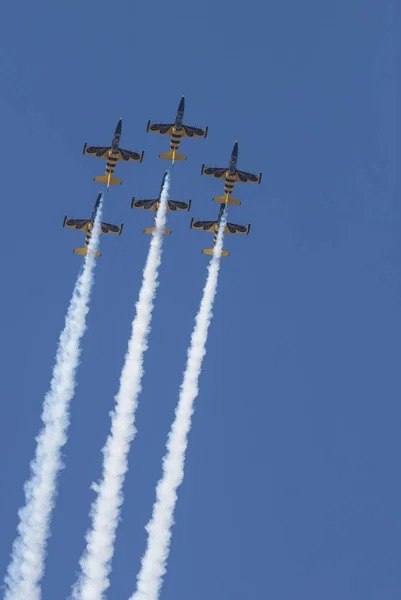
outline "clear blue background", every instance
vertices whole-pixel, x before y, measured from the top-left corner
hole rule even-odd
[[[126,224],[121,238],[103,236],[72,416],[43,586],[43,599],[66,598],[76,576],[93,495],[89,485],[101,475],[101,449],[106,437],[149,242],[141,230],[152,223],[153,214],[130,210],[130,197],[155,197],[167,164],[156,157],[168,148],[168,139],[146,134],[146,120],[172,122],[181,94],[186,96],[185,124],[210,128],[207,140],[183,141],[182,150],[189,160],[174,167],[170,197],[177,200],[193,199],[191,213],[196,219],[213,219],[219,208],[210,198],[222,192],[222,184],[200,175],[201,164],[226,166],[235,139],[239,141],[239,169],[263,174],[262,186],[236,186],[242,206],[229,209],[232,222],[253,224],[249,237],[225,237],[231,257],[224,260],[188,451],[185,480],[180,490],[170,558],[162,594],[164,600],[241,600],[246,598],[328,600],[391,600],[401,597],[400,379],[401,325],[400,45],[401,5],[395,0],[319,0],[166,2],[94,1],[61,3],[18,1],[7,3],[0,26],[2,230],[0,240],[3,285],[0,316],[1,399],[0,408],[0,572],[5,573],[39,425],[42,402],[48,388],[58,337],[81,259],[71,253],[85,236],[62,228],[63,216],[88,218],[100,187],[92,176],[104,174],[104,162],[81,156],[83,143],[108,145],[119,116],[123,118],[122,147],[146,152],[143,164],[119,165],[115,173],[124,183],[106,194],[104,220]],[[189,230],[190,214],[169,215],[172,236],[166,239],[137,421],[139,432],[132,448],[108,599],[127,599],[134,589],[164,449],[185,365],[186,351],[206,274],[207,260],[201,253],[212,237]]]

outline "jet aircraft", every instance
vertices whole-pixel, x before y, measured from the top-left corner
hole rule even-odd
[[[232,197],[232,193],[234,188],[235,183],[239,182],[248,183],[260,183],[262,178],[262,172],[258,175],[238,170],[237,171],[238,149],[238,142],[236,141],[233,148],[228,169],[226,168],[220,168],[206,167],[202,164],[201,174],[216,177],[214,178],[225,179],[224,196],[214,197],[214,201],[226,204],[241,205],[240,201]]]
[[[160,205],[160,200],[165,181],[167,174],[167,170],[163,177],[163,178],[158,198],[156,199],[145,199],[137,200],[134,198],[132,199],[131,208],[136,208],[140,209],[149,210],[155,212],[155,224],[153,227],[144,229],[144,234],[151,234],[156,228],[156,219],[157,211]],[[167,212],[171,212],[182,211],[184,210],[189,211],[191,204],[191,199],[187,202],[183,202],[168,200],[167,207]],[[163,234],[171,234],[171,230],[165,228]]]
[[[88,251],[88,246],[91,238],[95,220],[102,195],[102,193],[99,193],[94,206],[91,218],[89,220],[75,219],[70,219],[65,216],[63,226],[85,232],[86,233],[85,246],[84,248],[77,248],[73,250],[73,253],[83,256],[86,256]],[[123,223],[119,226],[103,222],[102,221],[100,231],[101,234],[117,234],[121,235],[123,228]],[[95,255],[100,257],[101,253],[98,250]]]
[[[213,243],[213,247],[215,246],[217,241],[218,232],[220,223],[226,209],[226,205],[222,204],[219,211],[218,217],[216,221],[197,221],[191,220],[190,227],[201,231],[211,232],[214,233]],[[250,230],[250,223],[246,226],[227,222],[224,230],[224,234],[244,234],[248,235]],[[209,248],[202,251],[203,254],[209,255],[213,255],[213,248]],[[227,251],[223,250],[221,256],[228,256],[231,254]]]
[[[175,121],[173,124],[152,124],[148,120],[147,130],[162,135],[171,136],[170,145],[170,151],[159,155],[159,158],[171,160],[173,165],[174,165],[175,160],[187,160],[186,156],[182,155],[177,152],[182,137],[183,138],[194,138],[192,137],[207,138],[208,128],[204,129],[196,128],[185,125],[182,122],[184,113],[185,103],[184,96],[182,96],[178,108]]]
[[[109,147],[93,146],[88,146],[86,142],[83,149],[83,154],[89,155],[103,159],[107,161],[106,166],[106,171],[104,176],[98,176],[94,177],[94,181],[106,184],[108,189],[111,184],[121,185],[122,181],[112,176],[116,165],[118,161],[133,162],[142,162],[144,154],[144,152],[139,154],[132,151],[125,150],[119,147],[122,129],[122,119],[120,119],[116,127],[112,141],[111,146]]]

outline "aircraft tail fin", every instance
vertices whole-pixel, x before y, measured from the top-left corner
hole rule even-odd
[[[152,234],[156,229],[156,227],[150,227],[152,228],[148,228],[144,229],[144,233],[147,234]],[[164,229],[163,232],[163,234],[169,235],[171,234],[171,230],[167,229]]]
[[[77,248],[73,250],[73,253],[76,254],[83,256],[86,256],[88,252],[88,248],[87,246],[83,248]],[[95,255],[97,257],[101,256],[101,254],[98,250]]]
[[[213,255],[213,248],[209,249],[204,249],[202,252],[203,254],[208,255]],[[228,251],[222,250],[221,252],[221,256],[224,257],[230,256],[230,254]]]
[[[217,202],[225,204],[229,204],[238,206],[242,203],[238,200],[230,196],[219,196],[212,199],[216,202]]]
[[[176,152],[174,153],[171,149],[169,152],[165,153],[159,155],[159,159],[160,158],[168,160],[172,160],[173,165],[175,161],[186,161],[187,157]]]
[[[98,176],[94,177],[94,181],[99,183],[103,183],[107,185],[121,185],[122,181],[116,178],[106,175],[102,175],[104,176]]]

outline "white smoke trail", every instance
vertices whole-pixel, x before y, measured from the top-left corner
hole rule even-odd
[[[91,508],[92,527],[86,534],[86,549],[80,563],[82,573],[73,588],[73,597],[85,600],[99,600],[110,584],[108,578],[111,568],[111,561],[114,551],[114,544],[121,506],[123,502],[122,489],[128,466],[128,452],[136,431],[134,423],[143,372],[143,355],[146,350],[155,294],[158,283],[158,268],[161,262],[163,231],[165,225],[170,179],[169,173],[165,181],[156,218],[156,230],[153,234],[147,259],[143,274],[143,279],[138,301],[136,305],[136,315],[132,324],[132,332],[120,379],[120,387],[115,399],[116,405],[112,415],[111,432],[103,449],[103,470],[101,482],[93,487],[98,495]]]
[[[31,474],[24,487],[25,497],[25,506],[19,510],[19,521],[17,538],[14,542],[10,562],[5,579],[5,600],[39,600],[41,593],[39,584],[44,572],[44,564],[52,510],[54,509],[57,490],[57,476],[62,466],[61,450],[66,442],[69,423],[69,406],[75,390],[75,378],[81,351],[80,342],[86,328],[86,318],[89,308],[90,296],[94,281],[95,255],[98,246],[102,207],[102,200],[99,206],[89,247],[81,272],[76,282],[65,320],[65,326],[60,336],[50,388],[45,398],[41,417],[44,424],[38,436],[35,456],[30,466]]]
[[[221,251],[223,246],[223,233],[226,223],[225,212],[219,228],[215,251],[208,268],[208,274],[188,351],[188,356],[174,421],[171,428],[166,446],[167,451],[163,459],[163,474],[156,487],[156,501],[153,507],[152,517],[146,528],[148,535],[147,547],[142,560],[141,569],[137,577],[137,591],[132,595],[131,600],[158,600],[170,548],[171,532],[175,507],[177,499],[177,489],[183,480],[184,474],[185,455],[194,407],[193,406],[199,390],[198,383],[203,361],[206,351],[206,344],[217,287]]]

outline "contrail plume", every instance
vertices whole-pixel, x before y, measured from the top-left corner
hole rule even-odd
[[[25,497],[25,505],[19,511],[19,521],[17,538],[14,542],[10,562],[5,579],[5,600],[39,600],[41,593],[39,583],[43,576],[47,545],[47,540],[50,534],[50,523],[52,510],[54,509],[57,491],[57,476],[62,466],[61,450],[66,442],[69,423],[69,406],[74,394],[76,382],[75,378],[81,352],[81,339],[85,331],[91,291],[94,283],[95,255],[98,246],[102,207],[100,203],[94,225],[93,233],[82,269],[77,279],[65,320],[65,325],[60,337],[49,391],[45,397],[42,415],[43,426],[37,438],[35,456],[30,466],[31,474],[24,487]]]
[[[120,387],[115,399],[116,404],[111,418],[111,430],[103,450],[103,469],[101,481],[93,487],[97,495],[91,510],[92,525],[86,536],[86,549],[80,561],[81,574],[73,589],[73,597],[82,600],[100,600],[108,587],[117,526],[123,500],[122,489],[128,466],[128,452],[136,431],[134,423],[143,372],[143,356],[146,349],[157,285],[158,269],[161,261],[163,232],[165,226],[170,177],[168,173],[161,195],[160,203],[156,218],[156,229],[153,234],[147,259],[143,274],[143,279],[136,307],[136,313],[132,325],[132,331],[120,379]]]
[[[199,391],[199,378],[205,353],[208,331],[212,317],[212,309],[216,293],[220,263],[220,255],[223,245],[223,233],[226,223],[226,214],[224,213],[219,229],[216,246],[208,268],[208,274],[188,351],[187,363],[180,391],[178,404],[175,413],[175,419],[171,428],[166,446],[167,451],[163,459],[163,474],[156,487],[156,498],[151,519],[146,528],[148,535],[147,547],[142,560],[141,569],[137,577],[137,591],[132,595],[131,600],[156,600],[159,596],[170,548],[170,544],[178,487],[182,483],[184,475],[185,455],[194,407],[194,403]]]

